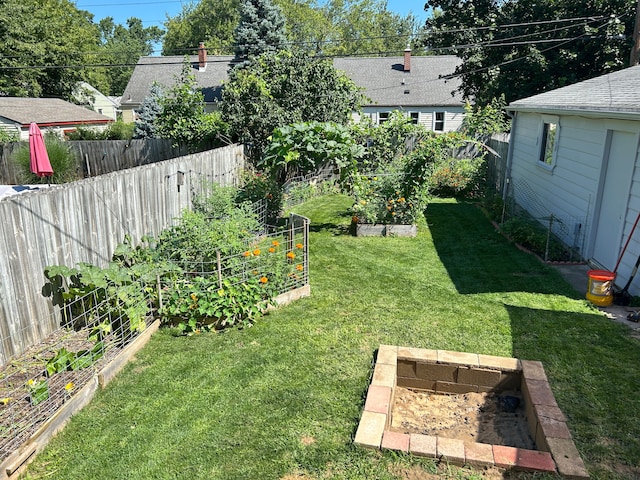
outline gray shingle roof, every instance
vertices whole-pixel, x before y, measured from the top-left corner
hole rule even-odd
[[[184,56],[148,56],[140,58],[121,98],[121,106],[125,107],[130,105],[135,106],[141,105],[148,94],[154,81],[166,88],[170,87],[177,83],[181,73],[185,58]],[[202,89],[207,103],[211,102],[220,97],[222,83],[227,80],[231,61],[234,56],[208,56],[206,69],[198,71],[198,56],[191,56],[190,60],[197,84]]]
[[[461,83],[459,77],[447,80],[439,77],[452,74],[461,61],[455,56],[447,55],[445,56],[411,56],[411,72],[403,72],[403,57],[338,58],[334,59],[334,66],[339,70],[343,71],[358,85],[365,88],[365,93],[375,105],[396,107],[423,106],[461,106],[465,104],[461,94],[457,90]]]
[[[65,101],[61,99],[43,98],[0,97],[0,117],[3,117],[12,122],[27,126],[32,122],[42,125],[89,124],[104,123],[112,121],[109,117],[88,109]]]
[[[452,74],[460,60],[454,56],[412,56],[411,61],[411,72],[403,72],[403,57],[345,58],[334,58],[334,66],[339,70],[343,71],[358,85],[365,88],[365,93],[375,104],[383,106],[462,106],[464,102],[460,93],[452,94],[460,85],[460,79],[442,80],[440,76]],[[148,94],[154,81],[166,87],[175,84],[181,73],[184,57],[177,56],[165,57],[141,57],[123,94],[121,103],[123,107],[140,105]],[[190,59],[198,86],[203,89],[206,103],[220,97],[222,84],[227,78],[232,56],[208,56],[206,70],[198,71],[198,56],[191,56]]]
[[[635,66],[618,71],[530,97],[515,101],[509,104],[508,109],[518,111],[562,111],[589,112],[601,114],[621,115],[640,114],[640,66]]]

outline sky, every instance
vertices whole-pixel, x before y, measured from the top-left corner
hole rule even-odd
[[[141,19],[144,27],[157,26],[161,27],[168,16],[173,17],[182,11],[182,4],[187,5],[192,2],[185,0],[76,0],[76,7],[94,13],[94,23],[99,22],[102,18],[110,16],[114,18],[115,23],[126,25],[126,20],[132,16]],[[388,10],[404,15],[411,13],[418,18],[421,24],[425,21],[427,16],[424,10],[425,0],[387,0]]]

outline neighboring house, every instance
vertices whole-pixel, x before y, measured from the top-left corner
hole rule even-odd
[[[79,82],[73,92],[75,99],[79,105],[85,106],[100,114],[107,116],[116,122],[120,113],[119,107],[120,101],[120,97],[111,97],[103,94],[91,85],[85,82]]]
[[[32,122],[37,123],[43,133],[48,132],[53,132],[61,136],[74,131],[79,127],[103,130],[112,122],[110,118],[83,107],[65,101],[60,99],[48,98],[0,97],[0,129],[12,134],[18,134],[20,139],[26,142],[29,138],[29,127]]]
[[[462,84],[458,76],[448,79],[443,78],[452,74],[461,61],[456,56],[412,56],[408,47],[403,57],[335,58],[334,63],[335,68],[346,73],[357,85],[364,88],[364,93],[371,101],[363,107],[363,116],[369,116],[375,124],[383,123],[395,109],[403,111],[413,119],[414,123],[418,123],[433,131],[440,132],[454,131],[460,127],[464,114],[464,100],[458,88]]]
[[[639,156],[640,124],[640,65],[513,102],[507,108],[513,115],[509,154],[507,160],[508,196],[543,223],[551,223],[553,231],[568,244],[579,249],[581,256],[594,267],[613,271],[640,211],[640,160]],[[624,287],[640,254],[640,225],[631,239],[617,271],[616,285]],[[640,295],[639,281],[631,285],[630,293]]]
[[[334,58],[334,66],[345,73],[358,85],[364,88],[364,93],[372,102],[364,106],[363,115],[369,116],[376,124],[385,121],[393,110],[403,110],[417,123],[424,125],[431,130],[444,132],[455,130],[460,126],[464,113],[464,101],[460,93],[453,94],[461,84],[457,76],[447,80],[442,78],[453,73],[460,60],[454,56],[428,56],[412,57],[411,50],[407,49],[403,57],[345,58]],[[173,86],[179,78],[184,62],[184,56],[141,57],[124,92],[121,102],[123,120],[127,122],[136,121],[135,111],[140,108],[154,81],[165,87]],[[201,43],[198,55],[190,58],[197,84],[203,91],[208,112],[215,109],[215,101],[221,99],[222,85],[227,79],[233,56],[209,56]]]

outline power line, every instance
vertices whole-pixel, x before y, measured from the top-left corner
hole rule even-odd
[[[515,42],[511,40],[546,34],[580,26],[575,24],[555,29],[482,42],[444,47],[428,48],[430,52],[447,51],[455,51],[474,48],[517,46],[524,44],[537,44],[546,43],[569,42],[586,36],[586,33],[576,37],[551,39],[529,40],[525,42]],[[45,69],[86,68],[125,68],[149,65],[176,65],[181,64],[185,62],[168,61],[164,62],[156,62],[145,64],[126,62],[116,64],[108,63],[65,65],[34,65],[12,66],[0,66],[0,70]],[[577,20],[582,21],[586,19],[590,21],[595,18],[603,19],[610,17],[602,16],[595,17],[577,17],[573,18],[495,26],[497,28],[512,26],[537,25],[571,21]],[[389,56],[393,54],[402,54],[404,51],[391,51],[379,52],[365,52],[349,54],[350,57],[374,56]],[[280,45],[299,45],[340,42],[344,39],[333,39],[322,41],[286,42]],[[381,39],[401,38],[406,35],[362,37],[353,42]],[[69,54],[88,55],[112,55],[121,54],[118,52],[72,52]],[[224,63],[228,60],[208,60],[208,63]],[[333,58],[345,55],[320,55],[320,57]],[[196,52],[199,47],[184,49],[184,51]],[[15,55],[8,57],[0,57],[0,59],[21,58]],[[606,26],[608,22],[595,28],[598,30]],[[477,27],[476,30],[486,29],[491,27]]]

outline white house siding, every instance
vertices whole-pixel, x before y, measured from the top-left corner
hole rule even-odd
[[[398,110],[404,111],[408,116],[412,113],[418,113],[418,123],[424,126],[429,130],[434,130],[434,120],[436,112],[445,112],[445,122],[444,131],[449,132],[458,130],[462,123],[465,113],[463,107],[453,107],[449,106],[445,107],[408,107],[400,109],[396,107],[374,106],[376,107],[364,107],[361,115],[357,114],[352,115],[355,123],[363,117],[370,117],[375,124],[379,124],[379,117],[380,113],[388,113]]]
[[[630,132],[640,138],[640,122],[607,119],[573,115],[559,115],[555,167],[551,171],[538,164],[540,135],[543,115],[538,113],[517,112],[511,139],[512,151],[510,189],[516,202],[526,209],[542,223],[548,224],[546,219],[551,214],[557,219],[554,230],[567,244],[577,246],[584,257],[589,259],[593,253],[597,223],[594,219],[599,205],[598,193],[602,188],[608,133],[613,131]],[[611,246],[612,252],[620,252],[627,239],[640,208],[640,169],[638,163],[639,153],[636,141],[636,148],[627,158],[610,160],[634,162],[633,178],[631,182],[628,205],[620,205],[620,209],[625,209],[623,233]],[[617,284],[626,282],[640,252],[640,229],[639,225],[618,269]],[[576,223],[581,225],[582,238],[576,238]],[[631,294],[640,294],[640,288],[631,286]],[[601,266],[613,271],[615,264]]]

